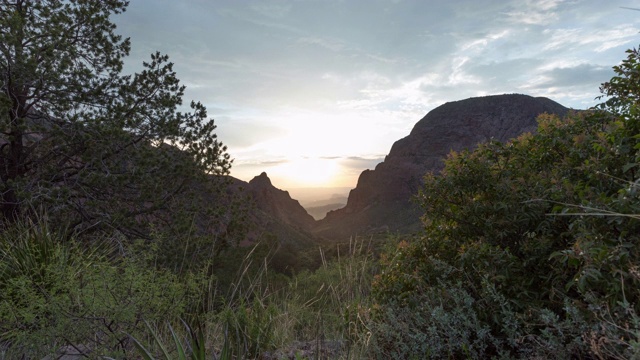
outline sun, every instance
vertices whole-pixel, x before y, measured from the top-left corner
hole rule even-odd
[[[319,158],[298,158],[287,162],[278,166],[274,167],[271,171],[274,175],[281,178],[291,184],[300,187],[310,187],[329,186],[336,175],[338,174],[339,168],[336,160]]]

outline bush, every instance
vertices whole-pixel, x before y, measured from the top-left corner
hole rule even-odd
[[[633,90],[639,82],[640,53],[629,51],[629,59],[614,69],[619,75],[603,86],[603,93],[614,97],[599,110],[570,114],[564,119],[546,115],[540,116],[538,133],[524,135],[505,144],[492,142],[479,146],[474,152],[451,153],[440,176],[428,174],[418,198],[424,209],[425,234],[418,240],[399,243],[397,247],[383,256],[383,271],[373,284],[377,305],[377,355],[447,357],[451,358],[518,357],[560,358],[594,356],[623,358],[637,353],[637,313],[640,308],[638,265],[640,258],[640,191],[640,122],[638,100]],[[452,341],[460,346],[447,346]]]
[[[200,280],[195,276],[180,278],[174,274],[147,266],[142,254],[127,250],[127,255],[113,258],[112,239],[105,238],[101,241],[106,244],[101,252],[95,243],[91,251],[74,239],[66,240],[55,232],[50,232],[45,223],[21,225],[2,235],[0,298],[0,340],[9,353],[34,358],[56,353],[61,349],[71,347],[90,352],[92,356],[104,355],[123,357],[132,349],[128,335],[145,331],[142,320],[171,319],[185,313],[186,307],[198,299]]]

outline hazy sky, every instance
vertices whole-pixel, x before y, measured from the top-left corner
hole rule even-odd
[[[600,84],[614,75],[611,68],[625,58],[625,50],[640,45],[640,12],[624,8],[640,8],[640,0],[314,0],[283,1],[201,0],[132,0],[126,13],[114,18],[120,34],[131,37],[132,51],[126,70],[133,71],[156,50],[169,55],[178,76],[187,87],[186,100],[202,101],[217,124],[219,137],[235,160],[231,174],[246,181],[265,170],[276,186],[284,189],[309,186],[354,186],[361,171],[380,163],[395,141],[407,135],[415,123],[430,110],[446,102],[482,95],[516,93],[548,97],[568,107],[586,108],[595,104]]]

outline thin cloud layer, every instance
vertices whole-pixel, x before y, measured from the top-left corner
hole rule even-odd
[[[127,12],[114,18],[122,35],[131,36],[133,51],[126,68],[133,71],[155,50],[169,54],[179,76],[187,87],[186,97],[203,102],[218,125],[219,136],[235,159],[232,174],[245,180],[287,162],[303,165],[302,158],[336,162],[341,170],[331,184],[337,186],[354,186],[359,173],[383,159],[369,154],[387,154],[393,142],[407,135],[415,123],[430,110],[446,102],[487,94],[518,93],[548,97],[568,107],[586,108],[595,104],[600,84],[612,76],[611,68],[625,56],[624,50],[640,43],[640,20],[636,11],[623,8],[640,8],[637,0],[525,0],[460,1],[386,0],[268,1],[139,0],[131,3]],[[283,178],[283,186],[305,186]],[[368,161],[355,161],[360,156]]]

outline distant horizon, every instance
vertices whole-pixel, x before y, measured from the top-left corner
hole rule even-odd
[[[282,188],[272,181],[273,186],[277,188],[288,192],[292,199],[299,201],[304,208],[314,204],[312,203],[331,199],[333,195],[339,195],[347,198],[350,192],[356,186],[350,187],[322,187]]]
[[[125,64],[125,72],[134,72],[155,51],[168,54],[180,79],[186,87],[185,104],[192,100],[203,102],[217,125],[217,134],[234,160],[230,175],[246,181],[265,171],[278,188],[288,189],[304,187],[355,187],[360,173],[381,163],[394,142],[408,135],[414,124],[434,108],[448,102],[479,96],[515,93],[548,98],[570,108],[584,109],[596,104],[600,85],[613,77],[612,67],[625,57],[625,50],[639,45],[640,20],[636,12],[624,8],[638,8],[636,0],[613,0],[606,3],[592,0],[500,0],[447,2],[423,0],[396,0],[297,2],[266,0],[262,2],[139,0],[131,3],[125,13],[114,17],[118,33],[131,37],[132,52]]]

